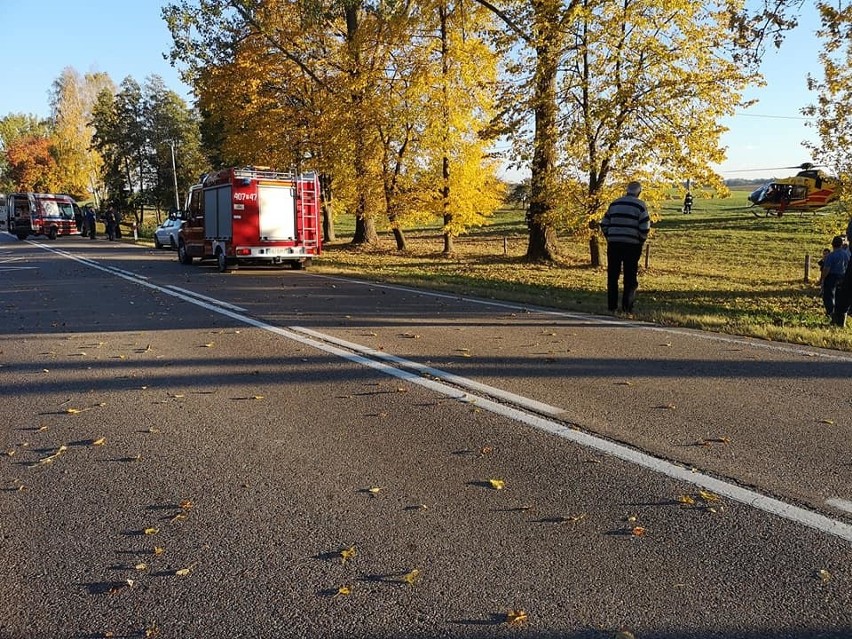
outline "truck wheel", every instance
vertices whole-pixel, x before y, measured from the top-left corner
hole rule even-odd
[[[17,236],[17,238],[21,241],[26,240],[27,236],[27,234],[18,233]]]
[[[47,236],[49,240],[55,240],[57,237],[57,227],[53,226],[55,227],[50,227]]]
[[[216,253],[217,268],[220,273],[224,273],[230,270],[229,266],[228,261],[223,250],[219,248]]]
[[[184,265],[190,265],[193,261],[193,257],[189,255],[186,249],[186,246],[184,242],[180,242],[178,248],[178,258],[180,263]]]
[[[294,270],[302,270],[304,265],[301,261],[297,260],[293,260],[291,263],[291,268]]]

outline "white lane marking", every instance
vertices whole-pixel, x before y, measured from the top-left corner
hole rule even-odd
[[[842,539],[852,543],[852,525],[692,470],[653,456],[572,428],[560,423],[501,404],[487,398],[475,396],[409,371],[396,368],[387,363],[343,350],[329,343],[319,341],[289,329],[277,327],[206,301],[85,261],[73,255],[40,245],[45,249],[143,286],[175,297],[243,323],[281,336],[302,344],[426,388],[450,398],[473,404],[480,408],[539,429],[591,449],[596,450],[661,474],[711,491],[716,494]]]
[[[598,324],[603,325],[624,326],[662,333],[680,335],[687,337],[788,354],[794,354],[808,358],[813,357],[846,361],[852,361],[852,353],[832,353],[808,349],[812,347],[801,347],[771,342],[767,342],[695,330],[691,331],[678,328],[654,325],[639,321],[600,316],[593,314],[554,310],[535,306],[466,297],[462,295],[441,293],[395,285],[378,283],[369,281],[317,274],[307,274],[313,277],[357,284],[377,288],[381,288],[443,299],[448,299],[520,312],[554,316],[578,321],[591,325]]]
[[[216,304],[225,308],[241,312],[247,312],[247,309],[203,295],[187,289],[171,285],[167,285],[166,288],[172,289],[181,293]]]
[[[528,409],[538,413],[556,416],[564,412],[563,408],[553,406],[466,378],[409,360],[312,330],[303,327],[291,326],[290,329],[319,339],[333,343],[353,351],[359,352],[370,357],[390,362],[397,366],[413,370],[461,387],[469,389]]]
[[[825,503],[830,506],[847,512],[852,513],[852,501],[847,500],[839,498],[828,498]]]

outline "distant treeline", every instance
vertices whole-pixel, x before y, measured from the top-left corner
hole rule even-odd
[[[734,179],[726,179],[725,183],[729,188],[747,186],[757,186],[762,185],[773,180],[773,178],[743,179],[745,178],[736,178]]]

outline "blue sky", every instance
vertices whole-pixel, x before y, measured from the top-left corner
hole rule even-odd
[[[178,72],[162,57],[170,48],[170,34],[159,14],[163,3],[155,0],[118,1],[114,0],[0,0],[0,24],[3,30],[4,64],[0,65],[0,115],[22,112],[46,117],[49,113],[48,96],[53,82],[67,65],[82,73],[97,71],[108,73],[118,85],[128,74],[141,83],[152,73],[161,76],[167,86],[189,101],[191,97],[189,89],[180,82]],[[820,77],[817,59],[819,44],[814,34],[819,21],[810,2],[800,19],[800,28],[789,37],[780,51],[768,50],[762,69],[767,81],[766,87],[749,91],[749,96],[761,100],[758,104],[724,121],[731,130],[722,141],[728,148],[728,160],[719,167],[724,177],[780,177],[793,174],[795,170],[771,170],[777,167],[794,166],[810,159],[801,142],[805,139],[815,139],[813,130],[805,125],[799,110],[816,99],[805,87],[808,72]]]

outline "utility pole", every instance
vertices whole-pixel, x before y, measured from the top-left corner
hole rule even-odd
[[[175,152],[174,145],[174,140],[169,140],[171,150],[171,154],[173,173],[174,184],[175,204],[175,208],[176,212],[180,212],[180,207],[178,189],[178,182],[176,170]]]

